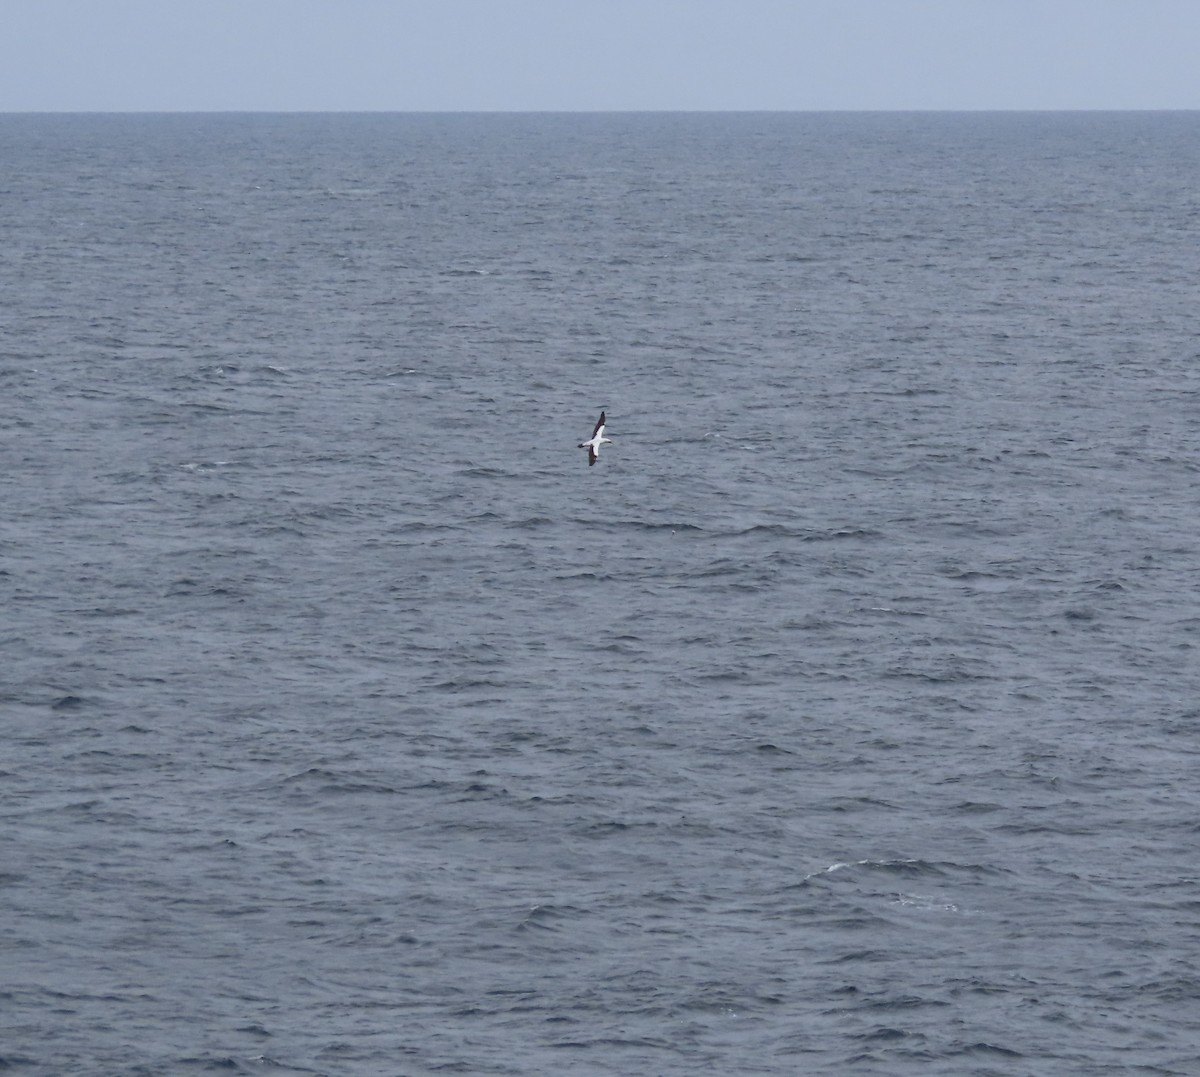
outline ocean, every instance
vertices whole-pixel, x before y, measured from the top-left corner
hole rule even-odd
[[[17,1075],[953,1075],[1196,1075],[1200,1063],[1200,113],[841,114],[0,115],[0,1071]],[[579,448],[604,408],[611,439],[592,468]]]

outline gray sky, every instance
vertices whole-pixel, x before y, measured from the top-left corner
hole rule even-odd
[[[0,0],[0,111],[297,110],[1200,109],[1200,0]]]

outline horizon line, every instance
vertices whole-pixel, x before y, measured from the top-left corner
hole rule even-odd
[[[1093,106],[1058,107],[1054,106],[968,106],[952,107],[869,108],[865,107],[790,108],[452,108],[142,108],[119,109],[59,108],[0,109],[0,115],[373,115],[625,115],[704,114],[708,115],[799,114],[885,114],[946,113],[963,114],[986,113],[1065,113],[1200,112],[1200,106],[1179,107],[1167,106],[1133,106],[1115,107]]]

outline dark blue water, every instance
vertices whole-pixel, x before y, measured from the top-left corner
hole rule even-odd
[[[1200,1073],[1200,608],[1200,334],[1200,114],[0,116],[0,1070],[17,1074],[1178,1074]],[[612,440],[593,469],[577,448],[604,407]]]

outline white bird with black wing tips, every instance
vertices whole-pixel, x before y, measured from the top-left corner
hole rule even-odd
[[[612,443],[612,439],[603,436],[606,423],[606,414],[602,411],[594,429],[590,440],[579,444],[578,447],[588,449],[588,458],[589,466],[593,466],[596,462],[600,446],[607,443]]]

